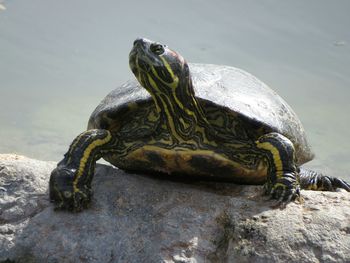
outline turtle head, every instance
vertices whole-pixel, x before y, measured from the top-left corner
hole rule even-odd
[[[148,90],[152,95],[159,94],[163,94],[168,97],[180,87],[185,90],[190,80],[188,65],[183,57],[176,52],[168,48],[166,45],[143,38],[139,38],[134,41],[132,49],[129,56],[129,64],[132,71],[142,86]]]
[[[208,124],[200,105],[196,100],[193,87],[188,64],[180,54],[170,49],[165,45],[145,39],[139,39],[134,40],[134,44],[129,56],[129,63],[132,71],[140,83],[151,95],[163,122],[165,123],[171,135],[178,141],[191,139],[198,124],[207,126]]]

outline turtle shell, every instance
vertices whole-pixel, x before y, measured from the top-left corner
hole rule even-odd
[[[298,117],[288,104],[274,91],[261,81],[252,75],[240,69],[229,66],[208,64],[199,64],[189,63],[193,84],[196,96],[200,101],[204,100],[213,103],[219,108],[224,108],[227,110],[232,111],[251,120],[262,124],[271,130],[282,134],[292,141],[296,150],[297,164],[300,165],[312,159],[314,156],[308,143],[304,129]],[[89,120],[88,129],[97,128],[103,128],[103,117],[105,113],[113,113],[112,116],[118,116],[118,113],[122,114],[125,106],[132,102],[153,103],[151,96],[135,79],[127,82],[121,86],[115,89],[104,98],[91,115]]]

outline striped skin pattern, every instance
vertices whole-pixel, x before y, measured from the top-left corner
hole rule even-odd
[[[298,198],[300,194],[300,181],[303,188],[331,190],[338,187],[350,190],[349,185],[342,180],[328,179],[324,176],[300,169],[296,165],[294,146],[288,138],[257,122],[246,119],[227,109],[218,107],[209,101],[201,100],[195,97],[188,65],[180,55],[163,45],[143,39],[137,39],[130,53],[129,60],[130,68],[140,83],[151,95],[153,100],[153,104],[137,101],[127,104],[118,112],[118,118],[110,112],[104,114],[101,127],[83,132],[72,143],[64,158],[52,173],[50,180],[50,198],[56,204],[56,208],[79,211],[87,207],[91,199],[91,187],[96,161],[102,157],[118,167],[129,170],[158,172],[228,180],[236,183],[255,184],[265,184],[266,192],[283,203]]]

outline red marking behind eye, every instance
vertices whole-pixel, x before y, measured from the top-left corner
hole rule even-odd
[[[185,62],[184,58],[180,55],[174,51],[170,50],[169,53],[170,55],[174,57],[182,63],[180,64],[184,64]]]

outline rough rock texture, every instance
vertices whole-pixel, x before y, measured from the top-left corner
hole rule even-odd
[[[95,195],[90,209],[80,213],[55,212],[48,200],[47,186],[50,172],[56,164],[49,162],[44,162],[13,155],[0,155],[0,262],[205,262],[350,262],[350,193],[342,192],[331,193],[303,191],[305,204],[291,203],[284,209],[272,209],[274,202],[268,200],[262,195],[260,186],[243,186],[231,184],[207,182],[195,183],[170,181],[153,177],[130,174],[106,165],[99,165],[93,184]]]

